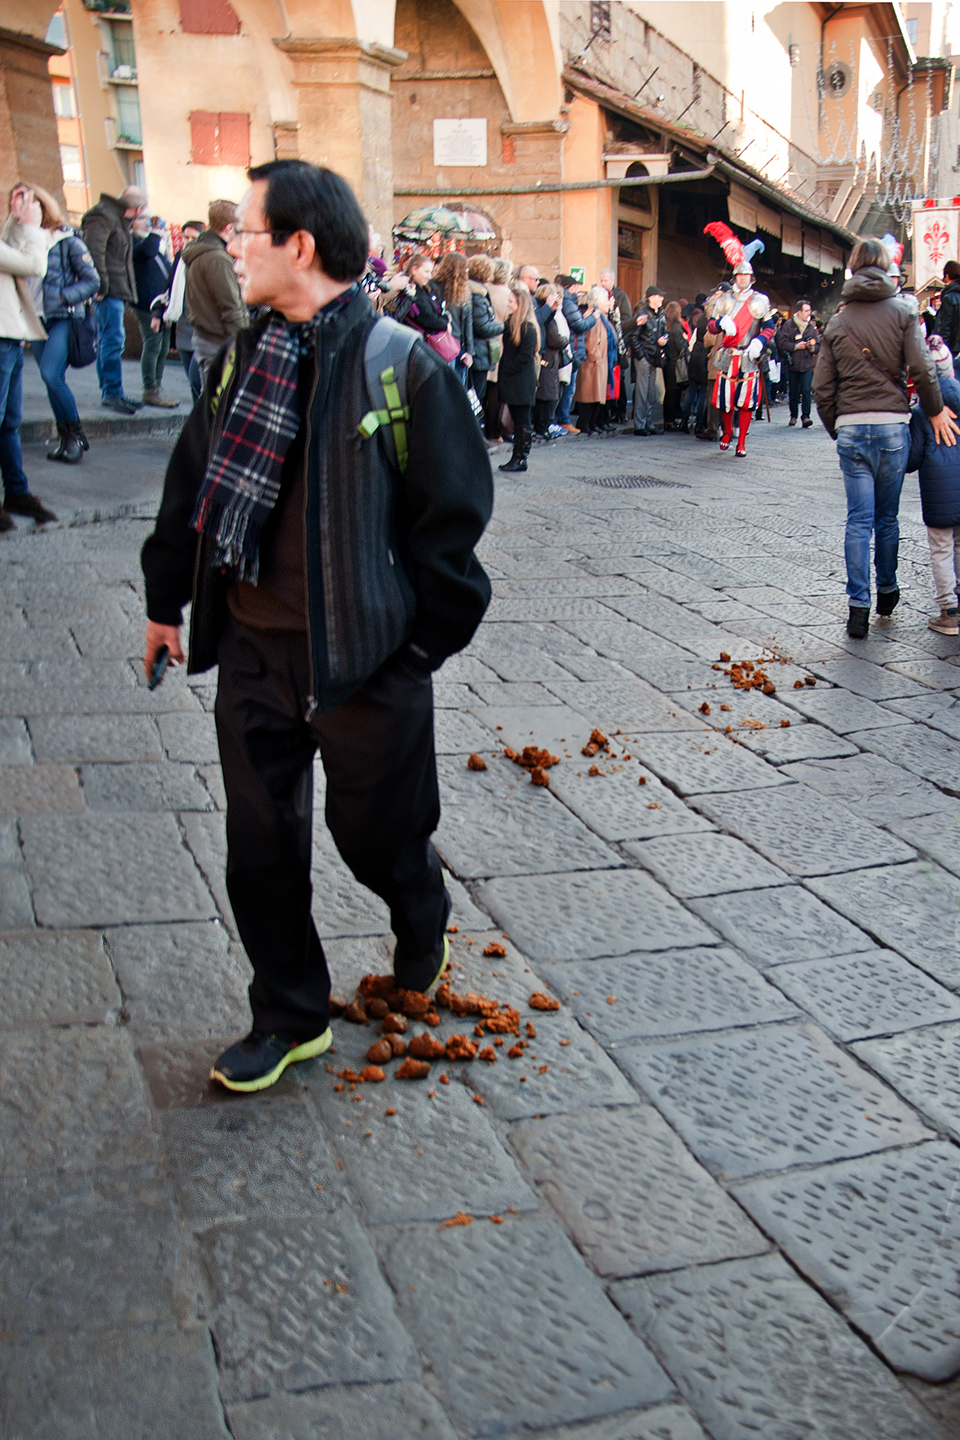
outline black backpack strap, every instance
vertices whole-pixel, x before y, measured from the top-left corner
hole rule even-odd
[[[408,365],[410,353],[419,338],[416,332],[387,316],[380,316],[370,331],[365,345],[364,366],[368,396],[373,407],[358,424],[358,436],[361,443],[380,431],[391,463],[403,474],[406,469],[408,455],[407,422],[410,417],[408,381]]]

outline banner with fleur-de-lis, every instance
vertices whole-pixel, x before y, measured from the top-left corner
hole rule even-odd
[[[960,226],[960,208],[952,207],[923,208],[917,205],[913,213],[914,286],[918,291],[931,280],[940,277],[947,260],[960,260],[960,244],[957,239]]]

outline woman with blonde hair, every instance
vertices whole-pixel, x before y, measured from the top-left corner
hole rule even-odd
[[[600,318],[597,324],[585,334],[585,358],[578,371],[575,397],[578,408],[580,433],[591,435],[599,433],[602,427],[599,422],[600,409],[606,405],[608,377],[608,326],[603,322],[610,304],[608,293],[604,287],[598,285],[591,288],[588,295],[588,302],[599,314]]]
[[[468,261],[469,287],[471,293],[474,346],[473,352],[474,362],[471,368],[471,382],[480,402],[484,400],[493,354],[498,360],[502,345],[501,337],[504,329],[504,320],[497,318],[487,289],[494,273],[493,261],[487,255],[475,255]]]
[[[493,270],[492,278],[487,285],[487,292],[497,320],[505,324],[507,318],[511,279],[513,268],[512,262],[502,256],[492,260]],[[492,364],[488,371],[485,404],[485,433],[488,441],[495,442],[500,439],[500,415],[502,402],[499,396],[499,364]]]
[[[57,201],[39,186],[32,189],[41,209],[41,227],[45,232],[48,249],[45,275],[31,284],[31,294],[46,331],[46,339],[31,341],[31,351],[39,367],[57,427],[58,441],[45,458],[72,464],[78,463],[89,446],[81,423],[75,398],[65,378],[68,364],[71,321],[99,289],[99,276],[86,245],[66,224]]]
[[[509,291],[507,313],[498,381],[500,401],[508,406],[514,427],[513,452],[509,461],[499,467],[501,471],[514,473],[527,471],[527,457],[531,443],[531,419],[536,393],[539,364],[539,332],[534,316],[529,288],[520,282],[512,282]]]

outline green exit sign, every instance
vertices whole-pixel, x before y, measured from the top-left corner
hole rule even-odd
[[[573,280],[582,285],[585,281],[585,269],[582,267],[572,266],[569,272]]]

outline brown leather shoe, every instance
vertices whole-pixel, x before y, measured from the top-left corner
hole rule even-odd
[[[575,435],[581,433],[578,428],[571,424],[567,424],[562,427],[567,433]]]
[[[0,533],[7,532],[15,528],[15,523],[6,509],[0,504]]]
[[[9,495],[5,499],[5,509],[11,514],[21,514],[32,518],[39,524],[57,521],[57,516],[43,505],[39,498],[30,493]]]

